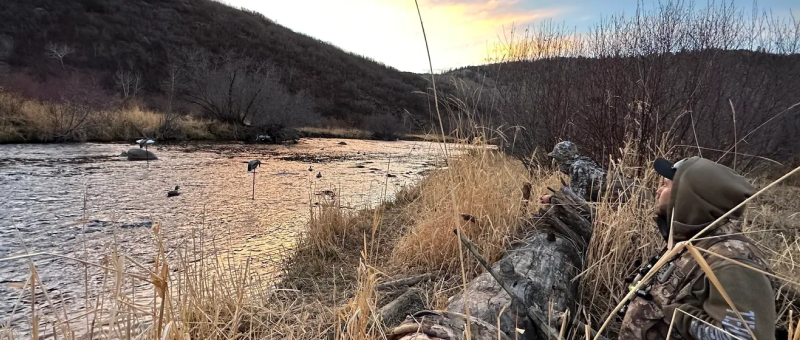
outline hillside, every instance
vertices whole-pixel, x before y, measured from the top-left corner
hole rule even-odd
[[[692,51],[631,57],[591,58],[579,57],[557,57],[509,62],[462,68],[437,76],[437,87],[449,92],[447,103],[454,111],[469,112],[483,126],[503,127],[513,153],[526,157],[538,147],[547,149],[560,140],[571,139],[580,145],[582,151],[604,163],[608,162],[607,155],[633,140],[637,154],[651,156],[666,152],[678,154],[696,154],[699,150],[705,157],[725,157],[726,161],[746,166],[767,158],[781,162],[796,161],[800,144],[796,137],[800,132],[800,80],[800,54],[711,49],[703,51]]]
[[[414,92],[426,90],[427,81],[418,75],[399,71],[369,59],[349,53],[329,44],[295,32],[279,25],[260,14],[234,8],[208,0],[79,0],[49,1],[5,0],[0,15],[0,67],[4,62],[12,74],[23,72],[40,83],[77,74],[88,76],[107,92],[121,92],[115,74],[120,71],[141,75],[141,97],[148,102],[157,102],[156,98],[164,95],[163,82],[169,78],[170,65],[182,65],[190,54],[201,52],[218,59],[233,55],[261,62],[268,62],[280,70],[280,81],[290,93],[307,92],[314,100],[315,110],[324,116],[351,125],[359,125],[365,115],[388,112],[397,115],[405,110],[419,117],[429,117],[425,96]],[[59,59],[60,52],[70,52]]]

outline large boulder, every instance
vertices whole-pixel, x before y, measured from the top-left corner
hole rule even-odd
[[[140,148],[132,148],[127,151],[127,156],[128,160],[133,161],[137,161],[156,160],[158,159],[155,154],[147,150]]]

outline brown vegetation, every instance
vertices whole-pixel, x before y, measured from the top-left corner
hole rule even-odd
[[[384,339],[385,330],[376,311],[398,293],[378,289],[379,282],[434,271],[433,279],[419,284],[425,296],[425,308],[442,308],[447,298],[459,293],[466,281],[483,271],[460,247],[452,230],[459,227],[490,260],[495,260],[507,245],[525,234],[520,226],[531,215],[521,207],[522,183],[532,182],[534,198],[558,184],[558,172],[528,158],[537,147],[547,146],[559,138],[570,138],[609,166],[609,170],[635,178],[638,184],[629,202],[621,206],[605,201],[596,204],[593,234],[581,273],[580,302],[583,321],[595,326],[607,318],[627,289],[622,279],[635,267],[634,263],[655,253],[664,245],[650,222],[655,176],[648,165],[655,155],[707,152],[707,148],[733,151],[724,160],[738,169],[755,165],[738,163],[743,152],[782,158],[798,146],[786,137],[797,133],[797,120],[784,120],[797,98],[797,64],[788,43],[797,31],[752,31],[746,26],[766,19],[741,20],[736,11],[721,7],[697,14],[679,6],[666,5],[654,13],[639,13],[632,19],[613,17],[599,26],[591,40],[577,41],[553,31],[530,35],[524,43],[507,45],[514,59],[501,65],[494,85],[458,80],[445,108],[453,131],[469,131],[476,141],[501,139],[506,153],[479,148],[448,160],[448,167],[431,175],[416,187],[404,191],[392,202],[368,211],[349,212],[330,201],[311,209],[311,221],[284,266],[282,280],[276,288],[250,274],[246,263],[231,270],[205,261],[205,248],[183,248],[168,255],[160,251],[154,268],[140,266],[133,272],[121,269],[122,254],[109,253],[105,304],[94,304],[98,330],[110,329],[107,337],[133,338],[137,329],[148,338],[273,339]],[[800,278],[800,268],[794,259],[800,253],[799,188],[784,184],[762,196],[747,210],[745,233],[766,251],[773,270],[782,277]],[[159,297],[139,307],[119,287],[133,279],[150,282]],[[473,86],[487,87],[487,102],[460,97]],[[56,319],[52,332],[71,339],[66,320]],[[741,48],[755,50],[763,36],[765,52],[723,50]],[[754,36],[706,35],[714,31]],[[457,129],[482,124],[484,131]],[[781,313],[779,323],[786,324],[791,314]],[[526,159],[525,163],[509,158],[510,153]],[[36,116],[38,109],[14,117]],[[34,265],[29,282],[37,285]],[[92,7],[104,12],[104,6],[88,2]],[[695,146],[691,151],[680,149],[683,144]],[[163,242],[155,229],[155,242]],[[796,283],[781,282],[796,289]],[[731,25],[740,29],[720,30]],[[528,211],[538,208],[534,201]]]
[[[501,154],[484,150],[471,150],[467,156],[451,161],[447,170],[434,172],[419,184],[419,198],[406,207],[407,213],[413,216],[411,228],[399,241],[392,253],[392,263],[398,266],[415,267],[425,271],[442,270],[450,274],[459,273],[459,241],[453,237],[453,230],[464,227],[464,234],[474,241],[489,261],[495,261],[508,244],[522,233],[520,222],[526,214],[521,197],[523,184],[531,180],[536,184],[536,192],[544,192],[546,183],[555,188],[558,183],[554,175],[545,180],[546,173],[538,172],[536,177],[530,178],[521,163]],[[469,272],[477,272],[477,262],[469,260]],[[465,219],[462,215],[467,213],[474,222]]]
[[[229,127],[216,121],[196,118],[190,115],[170,115],[143,109],[135,105],[131,105],[112,109],[99,109],[77,103],[67,101],[59,102],[43,102],[27,99],[15,94],[0,91],[0,143],[94,141],[99,142],[122,141],[131,141],[144,136],[161,140],[177,139],[188,140],[232,139],[232,133]]]
[[[95,77],[98,86],[107,92],[116,92],[119,96],[140,98],[151,108],[165,110],[172,93],[165,84],[174,79],[176,66],[183,66],[196,52],[207,54],[213,59],[221,59],[233,55],[247,60],[270,61],[277,71],[269,78],[277,80],[293,95],[303,92],[313,101],[317,111],[324,116],[358,127],[363,117],[386,110],[397,115],[405,110],[419,117],[427,117],[427,97],[414,93],[425,90],[427,82],[416,74],[401,72],[372,60],[346,52],[329,44],[295,32],[278,24],[259,13],[237,9],[212,0],[187,1],[173,0],[152,2],[140,0],[81,0],[46,2],[4,1],[0,19],[0,63],[7,62],[12,72],[29,74],[37,81],[64,78],[74,72]],[[13,84],[4,83],[0,85],[11,89]]]
[[[539,205],[533,201],[527,211],[521,208],[521,184],[532,179],[534,197],[559,184],[558,177],[552,169],[542,168],[532,176],[519,161],[486,148],[468,152],[414,187],[403,191],[392,201],[372,210],[348,211],[330,199],[311,209],[312,219],[299,241],[296,251],[287,255],[278,287],[270,285],[270,278],[251,274],[247,263],[222,265],[211,256],[215,251],[201,240],[193,245],[184,244],[168,254],[160,251],[155,267],[136,265],[133,270],[122,264],[130,259],[123,254],[112,252],[103,266],[108,267],[103,292],[90,315],[96,334],[105,339],[115,334],[128,339],[142,331],[147,338],[160,338],[253,339],[385,339],[385,328],[379,321],[378,309],[403,291],[378,289],[379,283],[433,271],[432,278],[417,285],[423,292],[426,308],[444,308],[447,298],[459,293],[463,283],[483,271],[467,253],[459,251],[452,229],[461,228],[490,259],[496,259],[509,243],[522,237],[528,231],[518,228]],[[620,207],[604,202],[598,204],[593,236],[581,275],[580,303],[594,326],[603,320],[625,290],[623,279],[633,268],[636,259],[653,254],[663,245],[649,219],[652,207],[650,188],[655,175],[648,169],[629,203]],[[800,251],[800,224],[796,199],[800,188],[780,186],[752,205],[747,214],[748,226],[745,232],[767,251],[772,267],[777,274],[788,277],[800,277],[794,258]],[[129,304],[131,296],[122,287],[141,279],[151,283],[161,298]],[[44,309],[41,319],[59,326],[46,331],[57,333],[59,338],[71,338],[78,329]],[[614,169],[627,173],[635,173],[637,167],[623,162]],[[158,227],[154,227],[154,241],[159,245],[170,241],[159,238]],[[467,222],[461,214],[470,214],[478,223]],[[637,158],[632,154],[622,158],[627,160]]]
[[[796,17],[777,17],[757,9],[751,11],[723,2],[695,10],[693,2],[668,1],[651,10],[640,9],[630,16],[613,15],[590,27],[588,33],[580,34],[549,22],[521,33],[512,30],[496,47],[495,64],[459,69],[439,77],[439,88],[450,94],[444,102],[453,113],[451,121],[477,124],[492,129],[501,128],[506,134],[508,152],[527,158],[535,148],[546,149],[561,140],[573,140],[589,155],[606,165],[610,154],[615,154],[627,139],[640,140],[636,153],[642,160],[661,153],[682,154],[698,152],[707,157],[745,168],[753,167],[765,157],[787,162],[800,148],[796,137],[800,132],[800,107],[794,105],[800,102],[800,25]]]

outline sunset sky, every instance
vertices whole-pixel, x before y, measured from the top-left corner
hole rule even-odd
[[[347,51],[366,56],[403,71],[428,72],[428,64],[422,32],[413,0],[226,0],[222,2],[237,7],[243,7],[260,12],[276,22],[293,30],[333,44]],[[489,45],[500,41],[504,31],[508,31],[512,24],[522,29],[541,20],[551,18],[579,31],[584,31],[601,17],[622,12],[633,13],[636,8],[637,0],[590,1],[584,0],[419,0],[429,44],[433,66],[436,71],[462,66],[484,63]],[[800,0],[760,0],[757,7],[770,8],[774,14],[787,16],[791,11],[800,16]],[[736,5],[751,8],[753,2],[749,0],[735,0]],[[705,1],[699,0],[698,5],[706,5]],[[644,1],[649,4],[656,2]]]

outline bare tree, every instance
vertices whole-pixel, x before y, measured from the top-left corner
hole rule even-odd
[[[213,61],[200,53],[187,58],[187,82],[182,86],[185,99],[201,107],[204,113],[209,116],[239,127],[248,127],[252,130],[268,133],[285,128],[309,123],[315,116],[313,100],[308,94],[301,92],[295,95],[290,94],[281,83],[278,68],[267,62],[255,62],[246,58],[238,58],[230,55],[218,61]]]
[[[161,88],[166,96],[166,103],[165,114],[163,118],[163,123],[161,127],[161,135],[162,137],[171,133],[174,127],[174,123],[178,116],[174,109],[174,105],[177,92],[179,88],[179,79],[181,76],[181,68],[175,63],[170,63],[167,67],[167,76],[161,83]]]
[[[169,113],[173,111],[173,107],[176,94],[179,85],[178,82],[181,75],[180,67],[177,64],[171,63],[167,66],[167,77],[161,83],[161,88],[167,96],[167,106],[166,111]]]
[[[52,130],[52,135],[46,137],[56,141],[81,141],[85,139],[87,134],[86,125],[93,111],[92,105],[97,94],[98,84],[92,79],[87,79],[80,77],[73,77],[63,84],[65,88],[63,93],[59,100],[53,100],[42,102]]]
[[[60,44],[48,42],[46,46],[46,55],[51,58],[59,60],[60,63],[63,69],[64,67],[64,60],[63,62],[64,57],[74,52],[74,49],[68,45],[64,43]]]
[[[116,73],[114,79],[117,86],[124,98],[135,97],[141,89],[141,73],[137,71],[135,72],[128,70],[123,69],[119,69]]]
[[[482,84],[477,91],[456,91],[455,109],[461,113],[470,112],[470,117],[484,117],[480,124],[518,127],[514,136],[508,136],[513,153],[527,158],[535,148],[547,149],[560,139],[570,139],[580,144],[584,151],[603,163],[627,141],[634,141],[639,161],[660,153],[701,153],[707,157],[724,157],[732,162],[734,147],[739,153],[784,159],[795,154],[800,145],[792,135],[798,133],[798,109],[785,110],[800,100],[800,64],[796,53],[800,52],[800,22],[795,18],[780,20],[754,10],[751,14],[728,3],[713,3],[697,10],[691,2],[667,1],[650,10],[639,9],[633,16],[611,16],[603,19],[584,34],[547,22],[520,35],[513,31],[496,47],[497,57],[491,66],[483,66],[482,74],[497,81],[493,84]],[[749,157],[745,163],[740,156],[738,166],[747,168],[756,157]],[[485,104],[472,104],[475,97]]]

